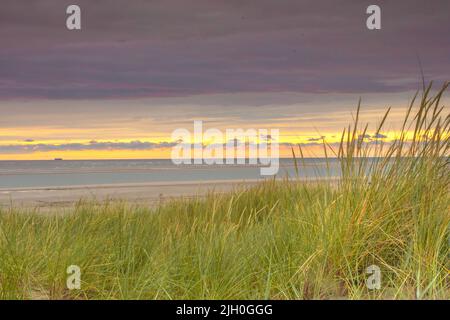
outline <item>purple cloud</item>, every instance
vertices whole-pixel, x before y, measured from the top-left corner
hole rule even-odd
[[[98,150],[150,150],[173,147],[178,143],[174,142],[144,142],[137,140],[136,141],[126,142],[101,142],[91,141],[87,144],[81,143],[52,144],[38,143],[40,144],[15,145],[6,145],[0,146],[0,153],[27,153],[38,152],[61,151],[75,151]]]
[[[382,15],[382,30],[370,31],[365,28],[365,9],[371,1],[348,1],[344,2],[303,0],[217,1],[195,0],[133,1],[126,4],[117,0],[77,1],[82,10],[82,30],[73,32],[65,29],[65,8],[71,1],[49,0],[34,2],[22,0],[7,0],[2,2],[0,16],[0,99],[22,98],[77,99],[155,97],[165,97],[215,93],[270,92],[394,92],[417,88],[420,74],[418,56],[422,62],[427,79],[446,80],[450,71],[450,43],[448,39],[450,2],[446,0],[427,1],[421,0],[381,1]]]

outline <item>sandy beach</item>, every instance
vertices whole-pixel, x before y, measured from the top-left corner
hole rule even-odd
[[[155,206],[170,199],[177,198],[187,198],[199,196],[203,196],[209,192],[221,193],[229,191],[238,185],[241,186],[251,186],[259,182],[256,179],[254,180],[231,180],[164,182],[122,184],[100,185],[80,185],[65,187],[10,188],[0,188],[0,206],[3,208],[17,207],[43,210],[65,208],[72,207],[79,199],[92,200],[102,202],[106,200],[124,200],[149,206]]]
[[[260,175],[259,166],[243,165],[226,166],[222,165],[205,165],[177,166],[167,159],[151,159],[149,160],[102,160],[28,161],[0,161],[0,208],[23,208],[45,210],[50,209],[55,210],[71,207],[80,200],[94,200],[100,202],[107,200],[123,200],[148,206],[155,206],[169,199],[182,197],[187,198],[204,195],[209,192],[221,193],[230,191],[234,186],[250,186],[267,178]],[[287,175],[295,175],[292,159],[282,159],[279,179]],[[320,160],[311,160],[311,164],[320,163]]]

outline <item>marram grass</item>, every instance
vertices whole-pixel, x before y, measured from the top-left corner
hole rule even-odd
[[[0,297],[4,299],[332,299],[449,299],[449,235],[450,207],[449,140],[450,117],[440,105],[440,99],[448,86],[431,96],[431,84],[409,107],[402,131],[395,142],[364,142],[367,127],[359,124],[357,115],[354,124],[343,132],[341,145],[337,148],[323,143],[328,155],[339,157],[343,176],[339,181],[317,182],[311,176],[308,182],[271,180],[249,189],[238,188],[229,195],[210,194],[203,198],[171,201],[155,209],[119,202],[99,204],[81,201],[72,211],[54,215],[44,215],[15,208],[0,212]],[[68,290],[66,286],[66,267],[77,264],[81,269],[81,290]],[[366,267],[376,264],[381,270],[381,289],[369,290],[366,285]],[[302,170],[302,152],[301,148],[293,150],[298,170]],[[377,128],[380,133],[388,113]],[[380,155],[370,161],[368,155]],[[407,137],[407,132],[413,132],[413,137]]]

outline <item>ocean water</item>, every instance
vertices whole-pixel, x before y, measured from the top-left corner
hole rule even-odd
[[[259,165],[174,165],[171,160],[70,160],[54,161],[0,161],[0,188],[5,189],[12,188],[65,187],[85,185],[99,185],[143,183],[204,181],[225,180],[244,180],[267,179],[271,176],[261,176]],[[298,174],[301,177],[334,177],[339,175],[338,163],[337,159],[328,159],[328,170],[325,159],[314,158],[305,160],[305,164],[300,166]],[[280,159],[280,168],[276,178],[288,176],[293,177],[297,176],[293,159]]]

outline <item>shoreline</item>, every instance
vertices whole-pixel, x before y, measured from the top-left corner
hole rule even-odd
[[[181,181],[163,181],[147,182],[125,183],[101,184],[70,185],[68,186],[52,186],[32,187],[28,187],[0,188],[0,193],[11,192],[43,191],[69,190],[86,189],[104,189],[125,188],[123,187],[132,188],[146,187],[161,186],[182,186],[197,185],[210,184],[233,183],[252,183],[261,182],[265,180],[263,179],[218,179],[216,180],[203,180]]]
[[[209,193],[222,194],[233,191],[236,187],[247,188],[263,182],[269,179],[224,179],[220,180],[168,181],[137,183],[107,184],[60,186],[33,187],[13,188],[0,188],[0,209],[20,208],[50,211],[57,209],[61,209],[72,208],[75,204],[81,200],[90,200],[101,203],[107,201],[125,201],[149,207],[155,207],[170,200],[203,197]],[[290,179],[291,182],[304,182],[337,181],[337,178],[316,178],[312,179],[300,178]],[[282,181],[282,178],[278,178],[277,181]]]
[[[153,207],[170,199],[200,197],[205,195],[209,192],[222,193],[228,192],[237,186],[248,187],[264,181],[260,179],[235,180],[192,181],[155,182],[145,183],[108,184],[98,185],[85,185],[42,187],[10,188],[0,188],[0,208],[16,208],[41,209],[68,208],[73,207],[80,199],[90,199],[101,202],[108,200],[122,200],[129,201]]]

